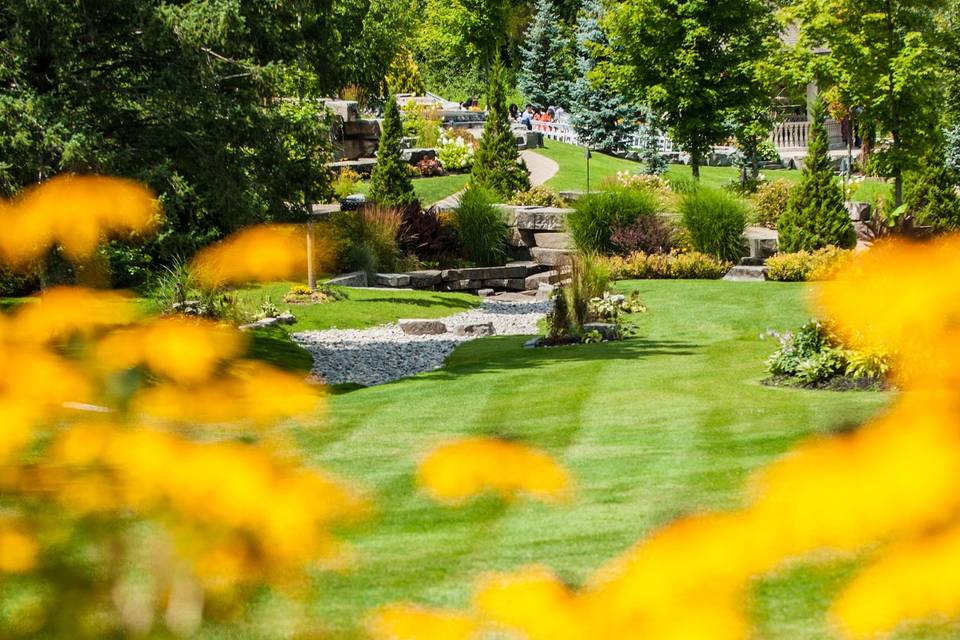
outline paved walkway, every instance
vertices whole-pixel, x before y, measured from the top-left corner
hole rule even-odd
[[[531,186],[538,186],[544,184],[558,173],[559,169],[559,165],[554,161],[531,150],[521,150],[520,155],[530,172],[530,180]],[[434,206],[442,210],[455,208],[459,203],[459,199],[463,192],[462,190],[434,203]]]

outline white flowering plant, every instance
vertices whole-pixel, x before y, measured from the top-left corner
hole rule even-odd
[[[474,160],[475,150],[473,142],[459,135],[455,136],[445,129],[440,136],[437,149],[437,158],[445,171],[464,171],[471,168]]]

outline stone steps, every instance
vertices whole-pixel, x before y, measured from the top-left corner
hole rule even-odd
[[[739,265],[734,267],[724,276],[723,280],[742,282],[758,282],[767,280],[766,275],[767,271],[766,267],[761,266]]]

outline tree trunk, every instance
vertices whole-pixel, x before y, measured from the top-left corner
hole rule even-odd
[[[691,164],[692,176],[695,181],[700,181],[700,156],[699,152],[691,152]]]

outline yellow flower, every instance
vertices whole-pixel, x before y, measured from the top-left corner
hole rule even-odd
[[[319,394],[317,388],[307,383],[301,378],[253,361],[234,363],[219,379],[196,386],[184,386],[176,384],[163,384],[143,390],[133,400],[133,411],[174,421],[219,423],[251,421],[263,425],[280,418],[306,414],[318,408]]]
[[[12,527],[7,523],[0,523],[0,573],[25,573],[33,569],[36,564],[38,552],[38,547],[35,540]]]
[[[99,291],[77,287],[56,287],[44,291],[37,302],[23,305],[18,309],[8,329],[10,339],[42,343],[69,337],[76,333],[87,334],[99,328],[128,324],[136,318],[137,311],[132,299],[119,293]]]
[[[192,262],[192,269],[200,281],[211,287],[232,283],[303,279],[306,273],[306,233],[303,228],[289,225],[262,225],[245,229],[216,244],[201,251]]]
[[[474,636],[476,630],[474,621],[470,615],[455,611],[432,609],[410,604],[396,604],[378,609],[368,618],[367,625],[370,636],[377,640],[466,640]]]
[[[40,257],[54,244],[59,244],[70,258],[77,260],[90,256],[105,235],[123,232],[146,232],[153,229],[159,218],[159,203],[151,192],[139,183],[118,178],[89,175],[85,176],[64,174],[25,190],[14,200],[0,204],[0,222],[5,230],[0,236],[0,256],[14,266],[21,266]]]
[[[521,493],[545,501],[556,501],[568,498],[571,490],[571,481],[566,470],[546,454],[523,444],[495,438],[469,438],[442,445],[429,454],[418,468],[417,479],[420,487],[436,500],[449,503],[459,503],[488,491],[498,492],[503,499],[511,499]]]
[[[98,345],[97,352],[101,366],[110,369],[122,369],[145,365],[156,373],[184,383],[199,383],[209,379],[220,363],[239,354],[244,346],[243,336],[236,330],[200,320],[175,318],[166,318],[139,326],[117,331],[105,337]]]

